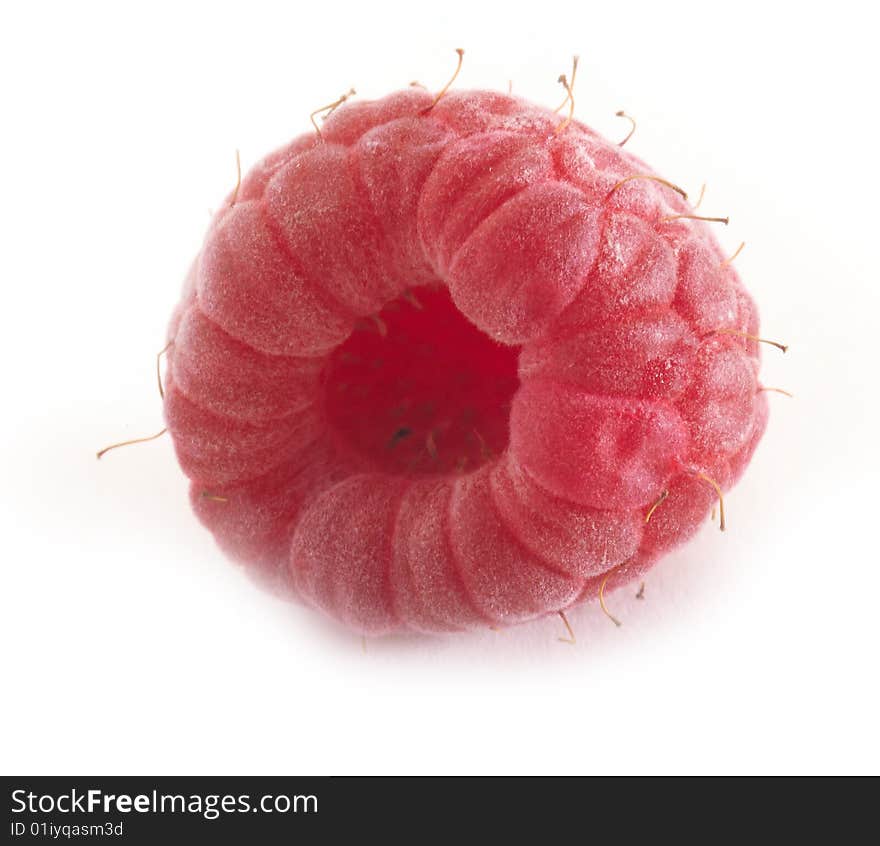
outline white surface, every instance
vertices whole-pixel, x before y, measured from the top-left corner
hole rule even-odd
[[[878,147],[876,31],[861,2],[805,5],[668,3],[444,3],[156,4],[19,4],[4,11],[0,65],[3,81],[2,183],[4,395],[0,529],[2,540],[2,769],[11,773],[878,772],[878,624],[880,565],[876,551],[878,455]],[[578,646],[561,645],[557,618],[498,634],[362,644],[306,610],[283,605],[253,588],[222,556],[187,508],[184,482],[167,440],[94,458],[97,447],[162,427],[152,363],[182,278],[214,206],[234,182],[234,149],[241,148],[244,166],[308,125],[308,112],[355,84],[363,96],[379,96],[416,78],[437,89],[449,77],[458,45],[468,49],[459,87],[502,87],[556,106],[572,52],[583,56],[577,87],[577,115],[614,138],[628,129],[613,113],[623,107],[640,122],[630,148],[695,194],[706,180],[705,214],[730,214],[724,244],[748,243],[737,264],[762,311],[764,333],[792,344],[787,356],[767,349],[763,381],[795,391],[795,400],[773,395],[770,428],[744,481],[728,498],[729,532],[711,527],[651,573],[641,603],[627,590],[608,597],[624,626],[617,630],[591,605],[571,614]]]

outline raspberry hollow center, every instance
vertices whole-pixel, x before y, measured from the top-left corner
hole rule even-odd
[[[343,444],[375,462],[381,471],[408,476],[422,476],[471,471],[502,453],[507,446],[511,402],[519,384],[517,369],[519,348],[499,345],[470,323],[454,305],[446,287],[418,288],[414,294],[391,302],[376,317],[364,321],[332,355],[327,369],[325,405],[330,425]]]

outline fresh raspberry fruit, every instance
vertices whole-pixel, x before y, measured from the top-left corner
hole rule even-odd
[[[657,178],[645,164],[587,127],[516,98],[486,91],[448,93],[439,100],[415,87],[377,101],[342,105],[326,120],[321,133],[304,136],[257,164],[213,221],[170,327],[165,412],[181,465],[192,481],[193,508],[224,549],[262,578],[362,632],[441,631],[510,624],[558,611],[639,577],[663,554],[692,535],[717,499],[741,475],[765,427],[768,406],[758,383],[757,310],[708,229],[670,183]]]

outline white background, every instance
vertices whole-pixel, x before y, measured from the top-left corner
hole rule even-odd
[[[815,4],[638,2],[443,3],[19,4],[5,9],[0,30],[3,129],[0,133],[4,411],[0,423],[0,532],[2,563],[2,769],[11,773],[407,773],[878,772],[878,641],[878,360],[880,268],[876,26],[860,3]],[[727,500],[729,532],[710,527],[651,572],[641,603],[629,588],[609,596],[620,630],[589,605],[570,614],[578,645],[559,644],[556,618],[497,634],[362,642],[303,608],[287,606],[254,588],[220,553],[187,508],[185,484],[168,439],[94,459],[97,447],[162,427],[153,363],[184,272],[215,206],[234,182],[234,150],[240,147],[244,166],[308,126],[308,113],[353,85],[368,98],[419,79],[436,90],[450,75],[458,45],[468,50],[458,87],[505,87],[554,107],[563,97],[556,78],[580,52],[577,115],[614,139],[628,128],[614,113],[622,107],[639,119],[631,149],[694,194],[707,181],[705,213],[732,216],[723,244],[748,243],[736,264],[761,307],[763,333],[791,343],[787,356],[767,349],[763,382],[794,391],[795,400],[773,395],[771,423],[748,474]]]

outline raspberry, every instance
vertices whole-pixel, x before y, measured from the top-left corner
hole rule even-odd
[[[225,551],[274,588],[304,600],[360,632],[443,631],[512,624],[564,609],[640,577],[660,556],[692,536],[719,496],[740,477],[765,427],[768,407],[758,381],[757,309],[709,231],[676,187],[586,126],[514,97],[486,91],[447,93],[439,99],[413,87],[376,101],[340,105],[317,132],[297,139],[256,165],[213,221],[170,327],[164,412],[180,463],[192,482],[193,507]]]

